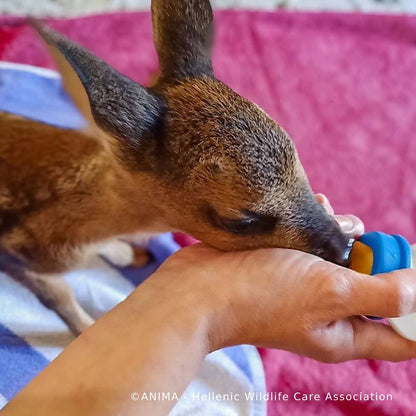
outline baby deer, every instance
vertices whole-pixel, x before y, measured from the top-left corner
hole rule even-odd
[[[4,113],[0,114],[0,268],[32,290],[43,304],[56,311],[74,333],[79,333],[92,323],[92,319],[78,304],[58,274],[76,266],[85,248],[105,240],[134,233],[181,230],[221,250],[239,250],[263,247],[282,247],[303,250],[340,264],[344,262],[349,239],[315,199],[293,143],[285,131],[256,105],[240,96],[214,77],[210,54],[213,14],[208,0],[152,0],[152,15],[154,38],[160,65],[160,74],[154,86],[145,88],[120,73],[85,49],[37,21],[33,24],[48,45],[63,76],[64,83],[74,101],[89,122],[89,130],[85,132],[57,128]]]

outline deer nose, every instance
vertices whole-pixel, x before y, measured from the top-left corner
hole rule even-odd
[[[349,257],[354,239],[353,239],[346,235],[334,221],[334,224],[328,229],[320,233],[319,232],[310,236],[311,253],[316,255],[326,260],[342,266],[348,266],[349,261]]]

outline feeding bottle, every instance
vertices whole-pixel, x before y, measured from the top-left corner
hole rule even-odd
[[[386,273],[394,270],[414,267],[416,261],[415,257],[416,251],[413,252],[413,259],[412,256],[412,248],[405,238],[399,235],[390,235],[379,232],[370,232],[363,235],[359,240],[354,242],[351,251],[349,259],[350,263],[349,268],[356,271],[364,274],[375,275],[379,273]],[[416,341],[416,312],[405,316],[394,318],[389,318],[390,325],[402,336],[412,341]]]

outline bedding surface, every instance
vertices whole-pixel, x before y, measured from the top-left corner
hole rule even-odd
[[[367,229],[403,234],[411,243],[416,242],[416,97],[416,17],[327,14],[246,12],[223,11],[216,14],[216,43],[214,51],[214,68],[218,77],[244,96],[255,101],[287,130],[296,143],[301,159],[315,191],[326,193],[338,213],[353,213],[364,219]],[[364,360],[334,365],[323,364],[282,351],[261,350],[269,392],[282,391],[289,394],[289,401],[268,401],[268,411],[270,416],[285,415],[414,415],[416,372],[416,362],[392,363]],[[135,80],[145,83],[157,68],[157,60],[152,41],[150,17],[148,13],[128,13],[51,21],[53,26],[84,45]],[[30,28],[20,18],[0,18],[0,59],[51,68],[51,61]],[[392,400],[327,401],[322,400],[295,401],[294,392],[317,393],[324,397],[328,393],[377,393],[392,394]]]

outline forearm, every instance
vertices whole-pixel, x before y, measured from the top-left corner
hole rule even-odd
[[[39,415],[47,416],[58,414],[64,416],[84,414],[105,416],[139,414],[166,415],[176,402],[164,400],[156,401],[135,401],[131,399],[131,392],[166,392],[175,393],[180,396],[198,369],[201,362],[209,350],[208,341],[208,328],[209,312],[205,304],[191,294],[177,294],[162,290],[157,281],[157,276],[153,276],[128,298],[99,321],[64,350],[62,354],[12,400],[4,410],[4,415],[34,416]]]

